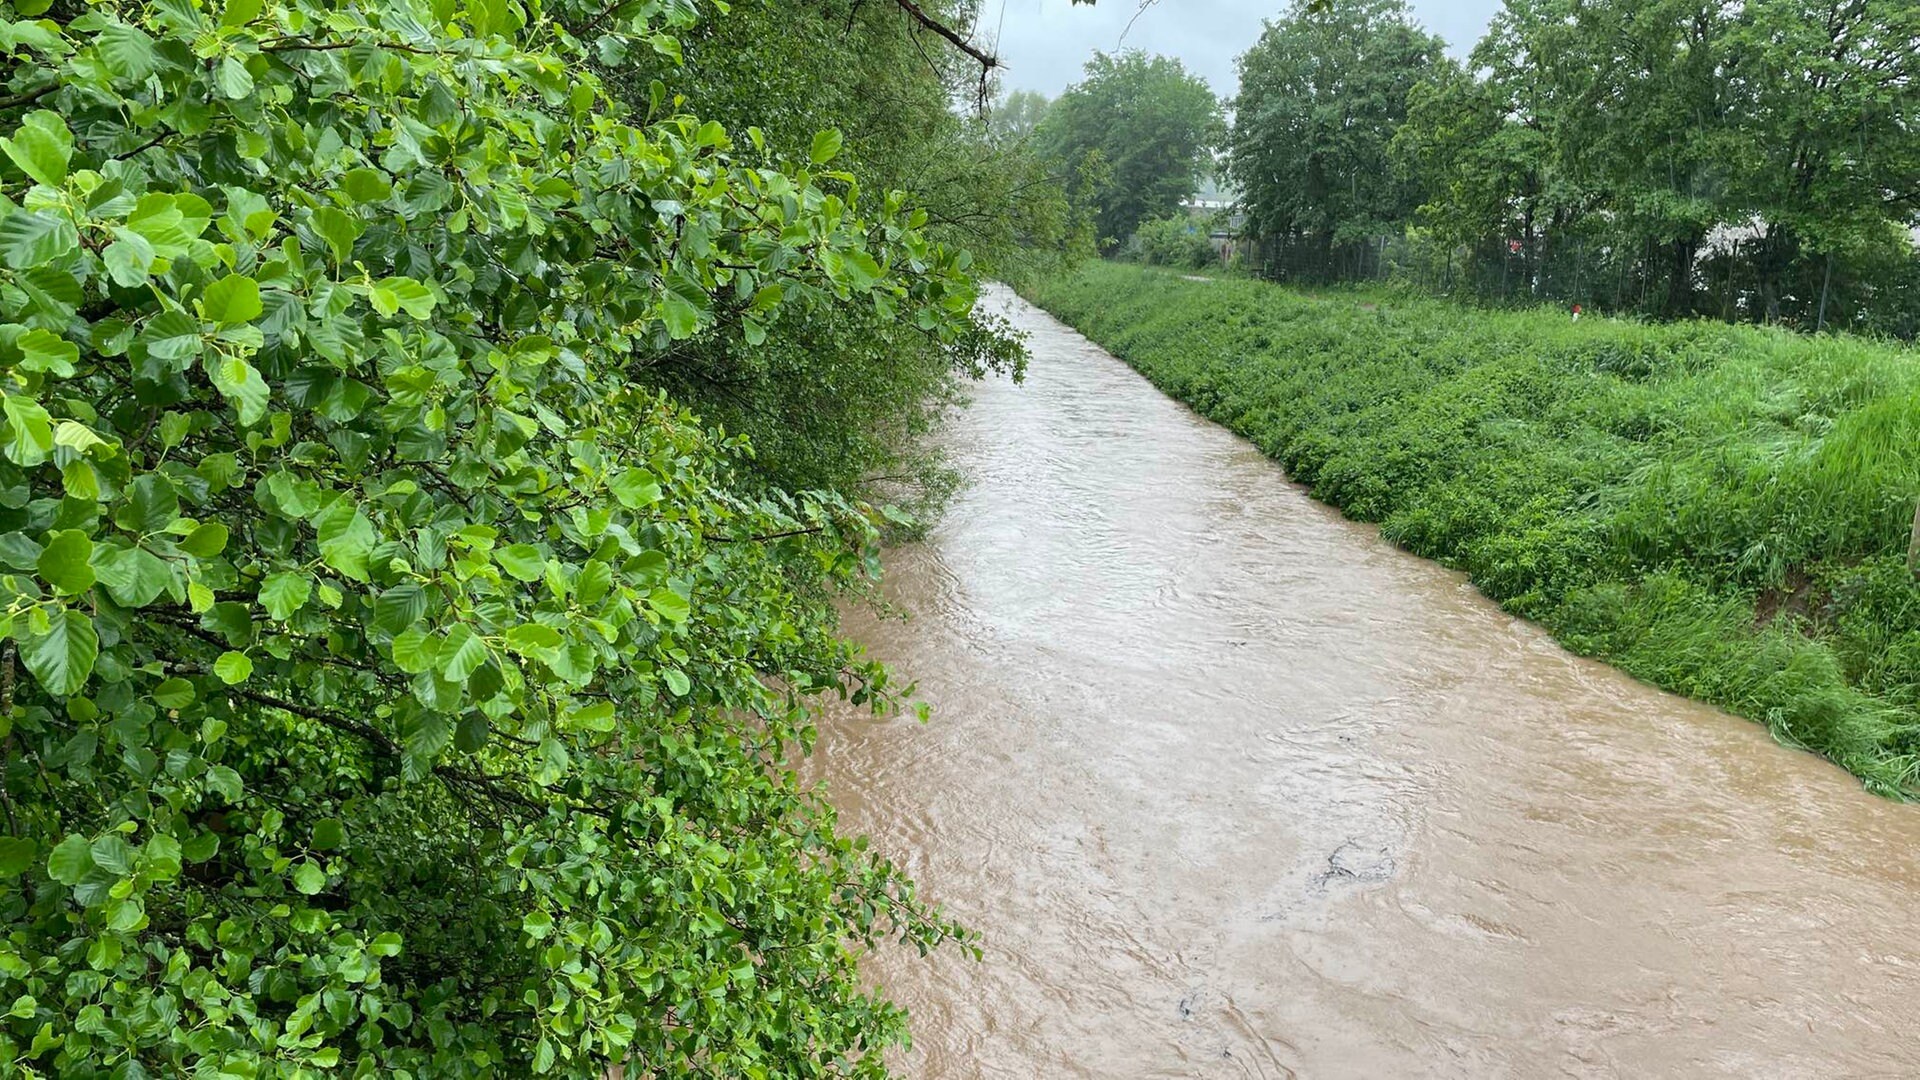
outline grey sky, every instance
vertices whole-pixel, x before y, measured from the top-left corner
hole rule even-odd
[[[999,30],[999,54],[1008,66],[1002,77],[1005,90],[1036,90],[1052,98],[1081,76],[1081,66],[1095,49],[1113,52],[1123,30],[1138,10],[1138,0],[1101,0],[1093,6],[1075,5],[1068,0],[982,0],[977,30],[988,41]],[[1220,96],[1232,95],[1237,83],[1233,60],[1258,38],[1263,20],[1280,14],[1287,0],[1160,0],[1141,13],[1126,36],[1124,45],[1179,58],[1191,70],[1204,76]],[[1411,0],[1410,6],[1424,27],[1446,39],[1454,56],[1465,56],[1484,31],[1501,0]]]

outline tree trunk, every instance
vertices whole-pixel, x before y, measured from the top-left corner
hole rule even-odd
[[[1671,241],[1672,266],[1665,314],[1670,317],[1679,317],[1691,314],[1693,305],[1693,283],[1692,278],[1694,243],[1689,237]]]

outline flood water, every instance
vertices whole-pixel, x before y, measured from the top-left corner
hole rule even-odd
[[[983,935],[984,962],[887,946],[865,959],[870,976],[912,1012],[915,1045],[898,1070],[911,1077],[1920,1077],[1920,809],[1877,800],[1831,764],[1772,743],[1759,726],[1658,691],[1560,649],[1540,630],[1503,613],[1456,574],[1401,552],[1307,497],[1251,445],[1197,417],[1061,324],[1001,292],[1034,355],[1026,384],[985,383],[948,437],[972,484],[927,542],[892,552],[886,592],[908,620],[855,616],[853,631],[919,686],[933,721],[836,718],[824,731],[817,760],[844,821],[908,867],[926,893]]]

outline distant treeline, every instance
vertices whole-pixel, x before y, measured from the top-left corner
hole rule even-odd
[[[1299,1],[1244,55],[1225,167],[1240,193],[1252,269],[1268,277],[1325,281],[1400,276],[1491,298],[1562,301],[1668,317],[1700,316],[1912,335],[1920,322],[1920,271],[1912,230],[1920,221],[1920,3],[1895,0],[1509,0],[1464,64],[1447,57],[1442,41],[1415,25],[1403,0]]]

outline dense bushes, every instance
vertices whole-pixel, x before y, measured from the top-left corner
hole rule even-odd
[[[834,635],[834,595],[873,568],[874,514],[844,500],[738,487],[734,449],[631,375],[675,362],[690,339],[723,330],[750,342],[815,306],[876,312],[944,342],[970,334],[965,260],[925,237],[898,197],[868,200],[834,164],[841,136],[821,131],[798,163],[742,162],[722,126],[661,110],[640,127],[594,79],[590,60],[673,50],[692,5],[400,0],[89,5],[19,0],[0,11],[0,597],[0,1003],[0,1071],[25,1077],[604,1076],[874,1076],[902,1018],[858,983],[849,944],[896,931],[926,945],[949,933],[888,864],[834,831],[832,813],[801,791],[790,766],[822,694],[885,700],[885,674]]]
[[[980,118],[951,106],[979,91],[980,67],[961,52],[930,47],[919,24],[894,2],[748,0],[683,32],[676,55],[649,54],[623,59],[610,78],[637,111],[649,109],[655,78],[684,101],[683,109],[740,133],[753,127],[766,154],[805,160],[818,130],[839,129],[846,141],[832,163],[872,194],[907,189],[928,238],[966,249],[983,271],[997,275],[1054,263],[1075,227],[1063,193],[1027,144],[993,138]],[[870,305],[846,305],[832,298],[788,306],[750,338],[734,325],[683,343],[669,360],[635,369],[634,378],[692,407],[706,422],[749,438],[754,448],[750,477],[783,489],[826,489],[931,511],[952,480],[932,445],[915,437],[938,422],[959,384],[979,368],[1018,369],[1008,338],[986,327],[945,339]],[[956,0],[925,0],[917,9],[956,25],[965,26],[972,8]]]
[[[1145,223],[1135,235],[1133,254],[1148,265],[1190,269],[1200,269],[1218,264],[1218,257],[1211,244],[1208,231],[1204,224],[1183,213]]]
[[[1920,590],[1903,564],[1920,481],[1920,356],[1861,340],[1699,323],[1655,327],[1609,320],[1572,321],[1562,312],[1491,313],[1406,297],[1313,296],[1250,281],[1185,282],[1174,274],[1096,263],[1076,276],[1037,286],[1035,299],[1138,368],[1164,390],[1251,438],[1316,493],[1412,550],[1460,568],[1510,609],[1543,622],[1573,649],[1607,658],[1638,676],[1766,722],[1780,738],[1822,752],[1886,794],[1913,790],[1920,732]]]

